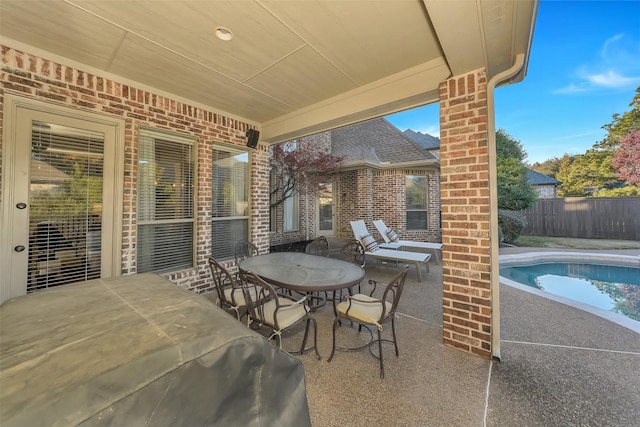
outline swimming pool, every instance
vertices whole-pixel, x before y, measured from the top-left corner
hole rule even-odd
[[[563,253],[546,252],[500,256],[500,282],[517,287],[524,285],[532,291],[546,297],[553,295],[552,299],[569,304],[617,322],[640,332],[640,258],[636,256],[621,256],[605,254]],[[625,320],[618,319],[623,316]]]

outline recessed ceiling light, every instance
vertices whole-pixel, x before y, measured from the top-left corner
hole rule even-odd
[[[216,36],[220,39],[224,41],[228,41],[233,39],[233,33],[228,29],[224,27],[217,27],[215,31]]]

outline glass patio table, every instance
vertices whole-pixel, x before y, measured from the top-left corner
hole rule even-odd
[[[239,263],[240,270],[254,273],[273,285],[290,290],[305,293],[333,292],[351,287],[361,282],[365,274],[364,269],[358,265],[336,259],[298,252],[275,252],[247,258]],[[334,298],[334,313],[335,311],[335,296]]]

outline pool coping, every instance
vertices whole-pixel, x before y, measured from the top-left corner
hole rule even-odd
[[[526,263],[561,262],[585,262],[602,263],[607,265],[640,267],[640,256],[596,253],[570,252],[550,252],[529,252],[516,254],[500,255],[499,260],[500,267],[506,267]],[[534,288],[500,276],[499,279],[500,283],[527,292],[570,306],[603,318],[640,334],[640,322],[612,312],[584,303]]]

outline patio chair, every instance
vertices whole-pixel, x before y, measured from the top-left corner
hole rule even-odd
[[[217,295],[217,301],[219,306],[227,311],[232,310],[235,314],[236,319],[241,321],[242,316],[240,310],[245,309],[243,315],[247,315],[246,306],[245,294],[241,286],[225,267],[212,257],[209,257],[208,261]],[[255,292],[249,296],[255,300],[256,296]],[[247,317],[247,326],[250,320]]]
[[[339,258],[345,261],[358,265],[363,268],[365,267],[366,259],[364,247],[362,245],[359,240],[351,239],[344,244],[340,249]],[[353,287],[348,289],[351,296]],[[357,284],[358,292],[360,292],[360,284]]]
[[[387,227],[383,220],[379,219],[372,222],[385,242],[379,245],[381,248],[390,249],[408,248],[427,249],[433,251],[436,264],[439,264],[439,253],[442,249],[442,243],[422,242],[420,241],[404,240],[399,239],[397,233],[391,228]]]
[[[327,239],[323,236],[319,236],[306,245],[305,249],[305,253],[318,256],[329,257],[329,245]],[[319,308],[325,305],[327,296],[325,291],[325,296],[320,296],[318,293],[312,292],[305,293],[307,294],[309,305],[312,311],[314,311]]]
[[[309,350],[306,346],[310,325],[313,324],[313,346],[317,359],[321,358],[317,348],[317,324],[311,313],[306,301],[306,296],[296,300],[287,295],[277,293],[273,287],[258,276],[249,272],[240,272],[241,285],[248,303],[249,326],[253,329],[258,330],[264,327],[270,328],[271,332],[268,339],[276,338],[278,345],[282,350],[282,332],[301,321],[305,321],[305,331],[300,350],[297,354],[302,354]]]
[[[327,239],[323,236],[319,236],[306,245],[305,249],[305,253],[315,255],[327,257],[329,256],[329,245]]]
[[[431,258],[431,254],[420,252],[402,251],[380,248],[375,239],[369,232],[363,220],[350,221],[354,236],[362,245],[365,249],[365,255],[372,258],[389,261],[393,261],[407,263],[411,263],[415,265],[419,282],[422,282],[422,277],[420,264],[424,264],[426,271],[429,272],[428,262]]]
[[[344,244],[341,248],[339,257],[343,260],[354,264],[359,265],[364,268],[366,260],[364,247],[362,245],[359,240],[351,239]]]
[[[236,263],[239,267],[240,262],[248,257],[255,256],[259,255],[259,252],[255,244],[246,240],[240,240],[236,243],[235,250],[235,257]]]
[[[377,328],[377,339],[373,340],[366,346],[374,357],[379,360],[380,372],[380,377],[384,379],[384,364],[382,346],[382,341],[394,343],[396,357],[399,356],[395,327],[395,317],[398,305],[403,289],[408,269],[406,265],[388,284],[369,279],[369,283],[374,287],[369,295],[359,294],[344,297],[343,301],[336,307],[338,313],[333,322],[333,339],[332,352],[328,359],[328,363],[333,359],[336,349],[336,331],[342,320],[347,320],[369,329],[373,327]],[[391,322],[392,335],[393,339],[382,339],[383,325]],[[379,284],[383,288],[382,296],[378,298],[373,296]],[[378,356],[371,351],[371,347],[376,341],[378,345]]]

